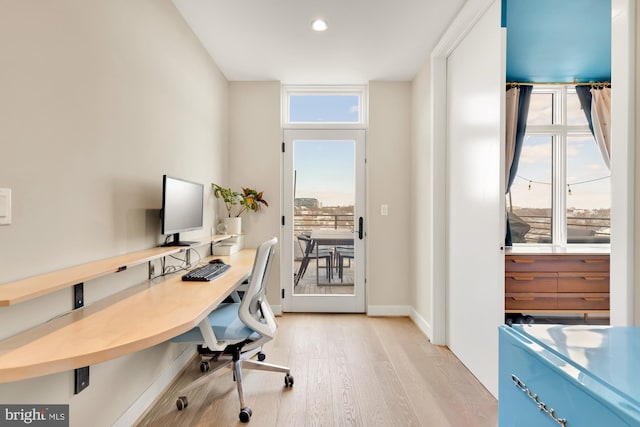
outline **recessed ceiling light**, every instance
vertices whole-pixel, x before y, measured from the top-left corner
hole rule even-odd
[[[327,22],[322,19],[317,19],[312,22],[312,28],[314,31],[321,32],[327,30],[328,26]]]

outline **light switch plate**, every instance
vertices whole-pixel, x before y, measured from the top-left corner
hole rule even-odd
[[[12,220],[11,194],[11,189],[5,188],[0,188],[0,225],[10,225]]]

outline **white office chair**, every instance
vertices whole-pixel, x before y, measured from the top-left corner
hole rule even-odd
[[[284,383],[285,387],[291,387],[294,381],[287,367],[264,363],[264,353],[258,352],[258,361],[247,359],[261,349],[263,345],[274,337],[277,328],[274,315],[265,296],[265,287],[277,239],[275,237],[258,246],[252,271],[247,288],[239,303],[223,303],[211,313],[196,327],[189,331],[172,339],[173,342],[191,342],[208,349],[208,355],[217,360],[220,355],[231,355],[230,360],[214,368],[214,370],[182,389],[176,403],[178,410],[186,408],[188,404],[187,397],[183,394],[208,381],[210,376],[219,373],[221,369],[227,367],[231,368],[236,382],[241,408],[239,415],[240,421],[248,422],[252,414],[251,408],[245,406],[242,382],[242,368],[285,373]],[[209,362],[203,361],[201,365],[201,371],[205,372],[209,370]]]

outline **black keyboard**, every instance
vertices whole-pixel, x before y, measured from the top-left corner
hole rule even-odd
[[[217,278],[226,272],[230,267],[230,265],[221,263],[219,264],[205,264],[204,266],[198,267],[190,271],[181,277],[183,281],[209,281],[213,280]]]

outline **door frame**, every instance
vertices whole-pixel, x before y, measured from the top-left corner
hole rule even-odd
[[[621,135],[615,146],[622,161],[615,165],[617,174],[612,174],[612,185],[619,190],[612,193],[611,249],[611,325],[632,325],[634,321],[635,302],[633,253],[635,244],[634,221],[635,190],[633,173],[635,162],[635,80],[635,2],[631,0],[612,0],[613,17],[612,34],[612,80],[617,87],[623,88],[612,97],[612,113],[617,118],[612,124],[612,135]],[[447,58],[459,43],[491,5],[494,0],[470,0],[463,7],[431,54],[431,121],[432,125],[431,142],[432,151],[431,164],[431,222],[430,226],[432,238],[431,249],[431,340],[434,344],[446,345],[446,315],[445,310],[447,282],[446,229],[448,222],[446,207],[446,155],[447,98],[446,94],[447,80],[446,68]]]
[[[283,151],[281,171],[282,175],[282,205],[281,209],[283,221],[281,231],[281,272],[282,308],[284,312],[328,312],[361,313],[366,312],[366,233],[367,226],[366,213],[366,130],[359,128],[350,128],[334,129],[317,126],[311,129],[283,129]],[[354,237],[355,252],[356,278],[353,295],[344,295],[334,294],[326,296],[305,296],[301,294],[294,295],[292,291],[294,250],[291,243],[293,234],[293,202],[291,193],[293,186],[291,172],[288,158],[293,152],[293,142],[298,139],[321,140],[325,138],[329,140],[355,140],[355,167],[361,167],[360,171],[356,173],[356,189],[361,189],[356,195],[356,207],[354,211],[355,222],[360,216],[364,219],[362,240]]]

